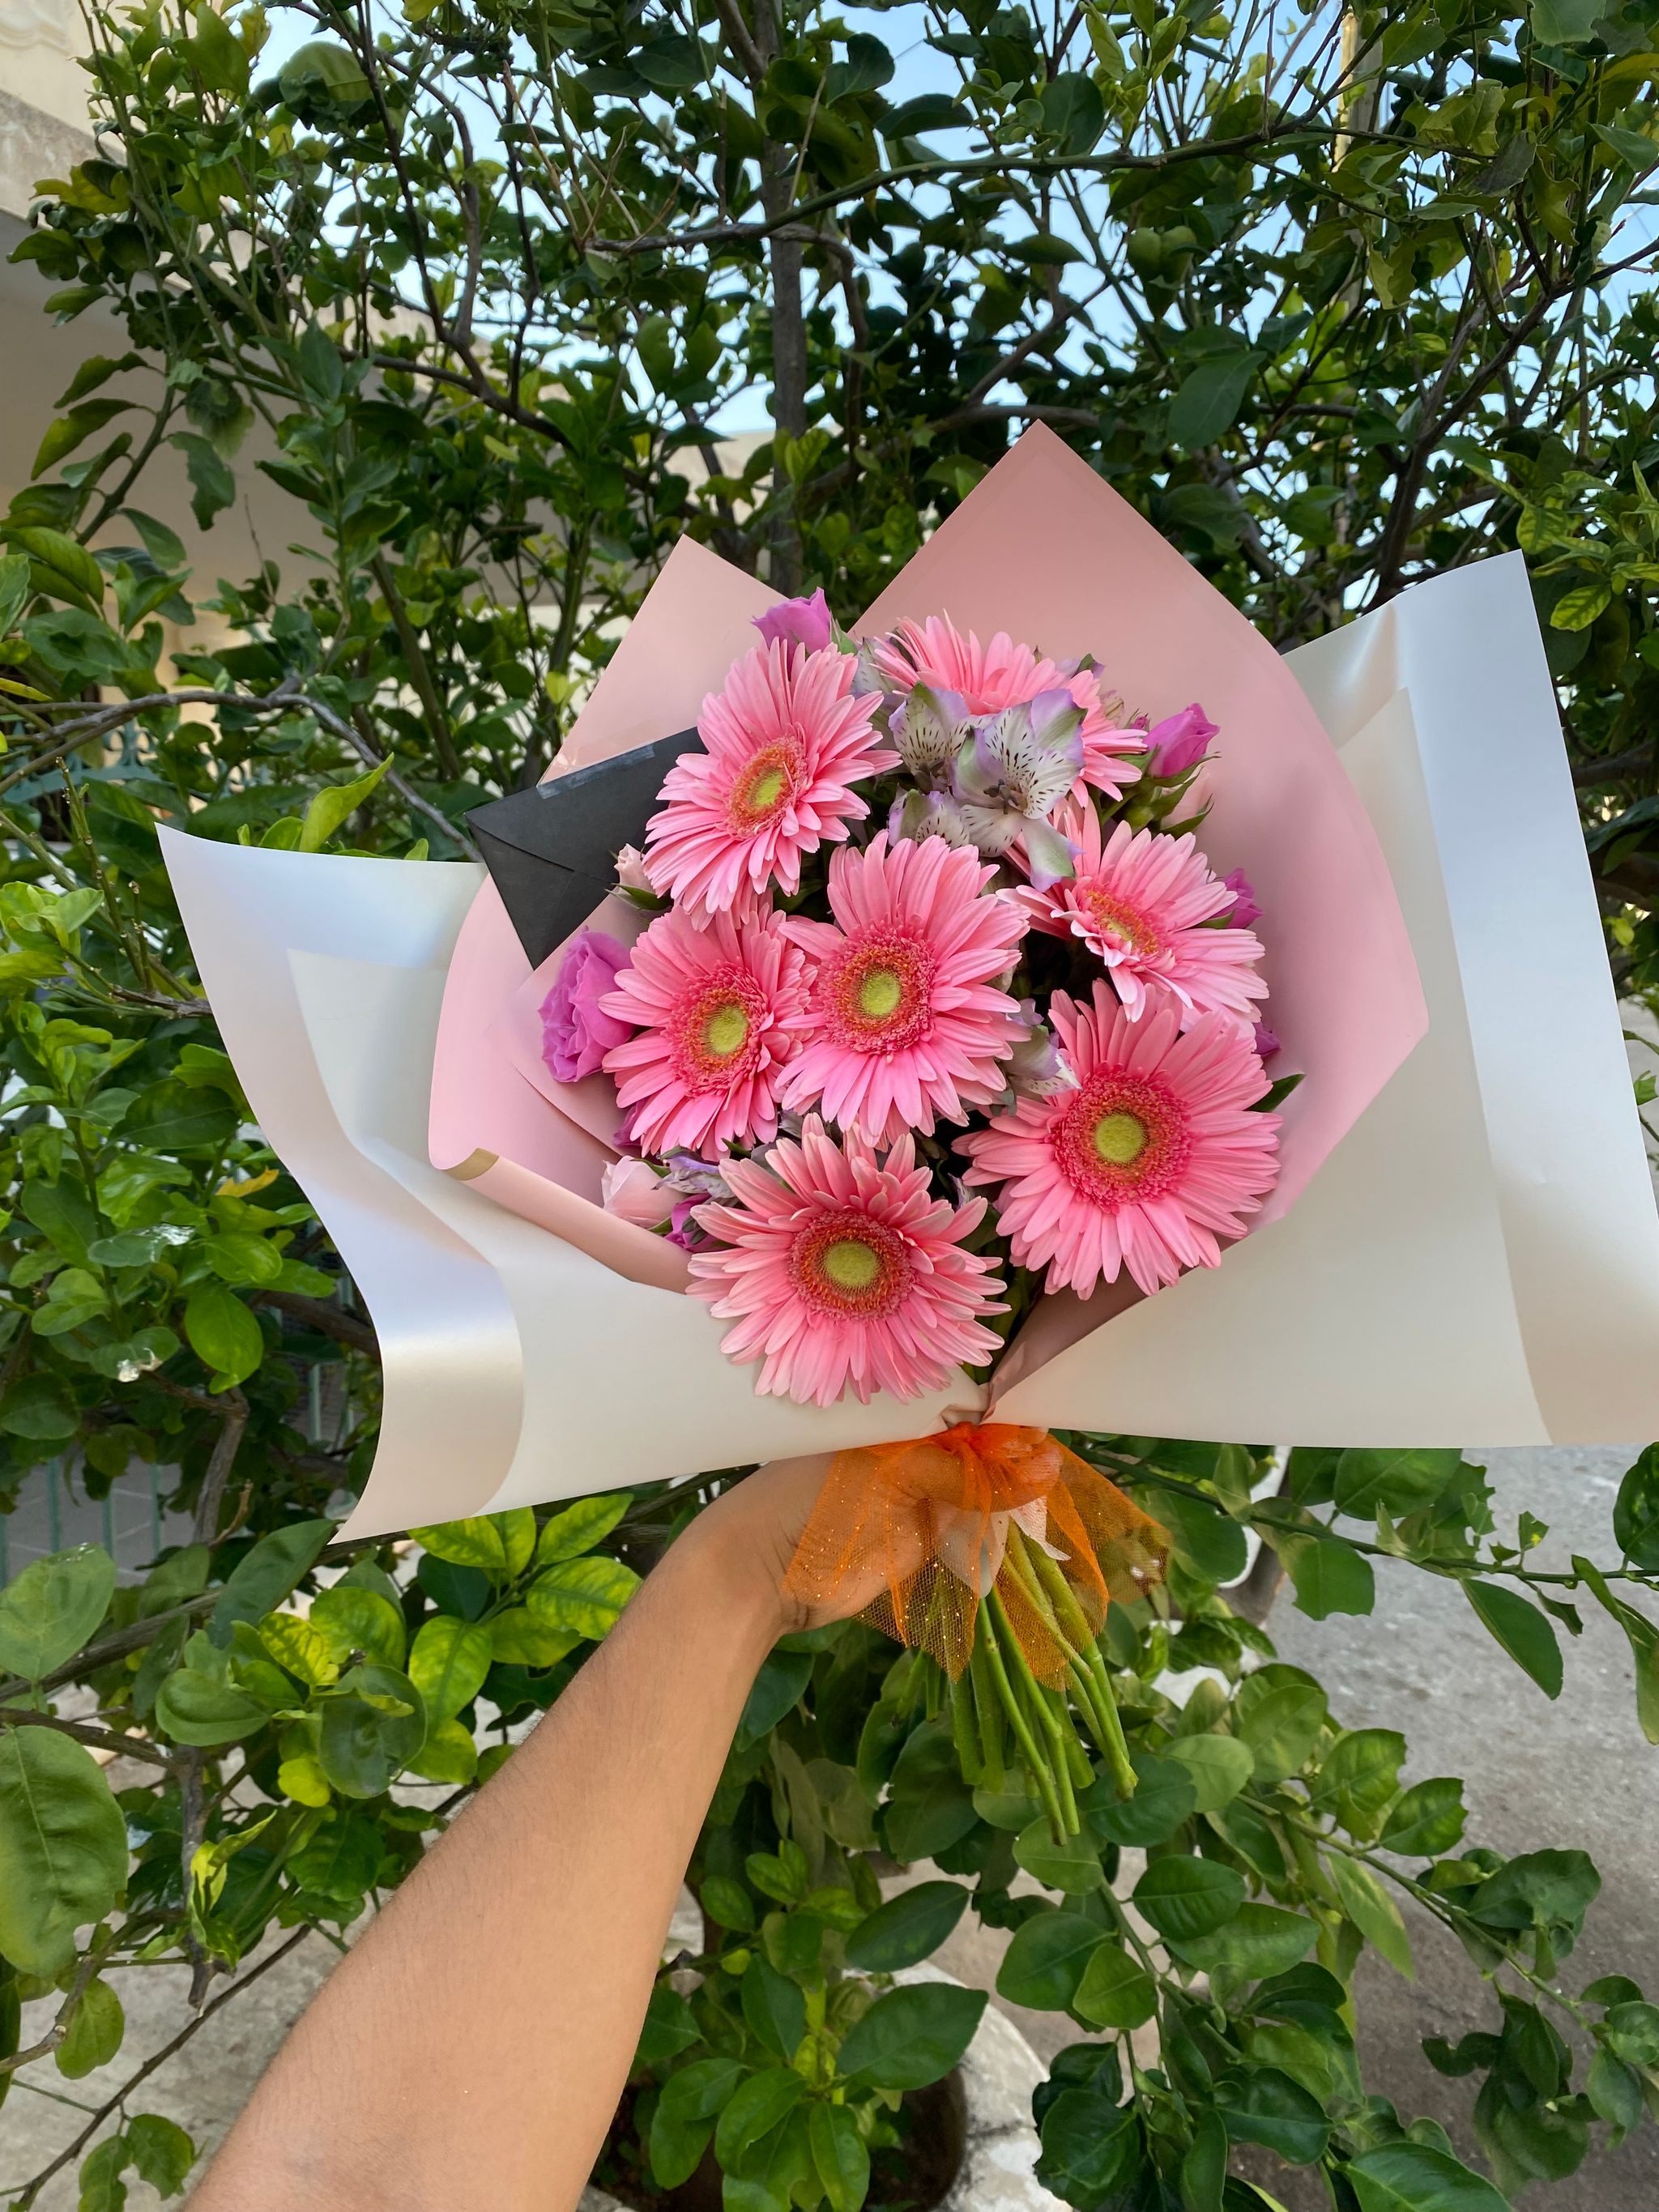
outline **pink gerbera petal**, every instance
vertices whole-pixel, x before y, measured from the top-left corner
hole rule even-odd
[[[1144,1291],[1152,1292],[1192,1266],[1218,1264],[1221,1237],[1236,1237],[1276,1179],[1278,1118],[1255,1109],[1269,1085],[1250,1036],[1224,1016],[1206,1016],[1182,1034],[1176,1009],[1164,1007],[1136,1024],[1100,981],[1088,1006],[1054,993],[1049,1011],[1078,1087],[1051,1099],[1022,1099],[1014,1110],[957,1141],[972,1160],[967,1186],[1001,1186],[994,1210],[1017,1265],[1046,1272],[1047,1288],[1070,1287],[1083,1297],[1126,1268]]]
[[[728,1144],[768,1142],[776,1132],[778,1094],[785,1066],[799,1048],[807,1018],[805,958],[769,910],[743,922],[721,914],[700,923],[678,911],[660,915],[644,933],[600,1007],[640,1032],[606,1054],[604,1067],[618,1079],[618,1103],[628,1110],[631,1139],[646,1152],[698,1152],[711,1160]]]
[[[957,1206],[935,1197],[908,1135],[882,1158],[856,1134],[838,1146],[817,1116],[809,1116],[799,1143],[781,1138],[765,1158],[732,1162],[726,1171],[734,1202],[703,1204],[695,1217],[719,1249],[698,1250],[690,1260],[693,1293],[708,1300],[717,1316],[735,1321],[721,1347],[734,1361],[763,1360],[757,1391],[823,1406],[833,1405],[849,1387],[866,1403],[878,1389],[903,1400],[943,1386],[958,1366],[983,1362],[1000,1344],[981,1317],[1004,1310],[991,1261],[962,1249],[983,1215],[982,1199]]]
[[[882,748],[872,724],[880,697],[853,695],[856,658],[832,648],[810,653],[781,639],[757,647],[733,666],[721,691],[705,697],[697,727],[704,749],[683,755],[666,777],[647,835],[647,872],[654,888],[682,906],[713,912],[747,907],[775,884],[788,896],[799,890],[801,860],[824,842],[841,842],[869,808],[852,787],[897,764],[897,754]]]
[[[830,863],[827,895],[837,927],[795,917],[782,925],[815,963],[806,1042],[786,1077],[781,1103],[792,1110],[818,1104],[827,1118],[877,1144],[893,1142],[906,1128],[931,1133],[938,1118],[958,1123],[970,1109],[987,1105],[1006,1087],[1006,1062],[1028,1033],[1018,1001],[989,981],[1011,970],[1026,923],[1012,900],[987,892],[995,871],[973,851],[933,838],[890,845],[880,831],[866,848],[839,851]]]
[[[921,622],[901,621],[890,638],[878,641],[873,648],[881,674],[889,683],[907,690],[918,681],[961,695],[970,714],[984,714],[1031,702],[1042,691],[1064,688],[1085,713],[1080,734],[1085,752],[1081,781],[1115,799],[1142,771],[1122,756],[1144,752],[1148,743],[1146,731],[1120,726],[1103,695],[1097,672],[1083,668],[1066,673],[1056,663],[1000,631],[983,645],[974,632],[962,633],[945,617],[931,617]]]
[[[1104,842],[1095,807],[1086,804],[1067,807],[1058,825],[1078,846],[1074,875],[1042,890],[1023,886],[1012,892],[1038,928],[1054,935],[1075,934],[1106,964],[1110,980],[1132,1019],[1173,998],[1187,1023],[1200,1015],[1224,1012],[1247,1030],[1268,988],[1255,970],[1264,948],[1249,929],[1212,926],[1237,904],[1237,890],[1211,872],[1191,834],[1176,837],[1118,823]]]

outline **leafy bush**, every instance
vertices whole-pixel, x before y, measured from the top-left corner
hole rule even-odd
[[[198,2027],[311,1926],[338,1937],[562,1686],[683,1510],[653,1499],[493,1518],[343,1555],[326,1542],[377,1435],[375,1341],[309,1205],[254,1130],[198,991],[155,846],[157,823],[279,848],[455,858],[468,805],[537,779],[665,550],[684,531],[783,588],[821,581],[843,611],[866,602],[1030,419],[1063,434],[1278,643],[1308,638],[1420,574],[1518,545],[1547,626],[1616,975],[1629,992],[1659,988],[1653,300],[1641,213],[1658,155],[1653,0],[1309,9],[1297,18],[1094,2],[1052,30],[1018,8],[939,10],[919,61],[880,9],[781,20],[772,9],[406,2],[402,18],[210,4],[90,12],[99,155],[48,188],[25,243],[63,319],[107,307],[125,341],[79,371],[0,527],[0,1053],[3,1057],[0,1494],[63,1478],[92,1498],[148,1464],[195,1526],[133,1585],[91,1550],[25,1569],[0,1608],[0,2033],[12,2062],[80,2077],[119,2050],[121,1972],[139,1960],[191,1960]],[[1259,1454],[1118,1438],[1077,1440],[1167,1523],[1176,1551],[1167,1599],[1113,1615],[1107,1648],[1143,1778],[1132,1805],[1096,1781],[1085,1838],[1056,1855],[1014,1788],[963,1773],[932,1672],[855,1626],[776,1653],[762,1676],[692,1870],[707,1934],[659,1992],[611,2157],[659,2184],[708,2138],[745,2204],[853,2203],[896,2112],[885,1974],[927,1956],[962,1911],[1011,1931],[1003,1990],[1088,2030],[1038,2097],[1045,2175],[1079,2208],[1265,2203],[1229,2151],[1316,2166],[1344,2212],[1486,2212],[1498,2201],[1437,2135],[1364,2095],[1348,2003],[1362,1947],[1404,1966],[1401,1895],[1454,1930],[1495,1986],[1491,2029],[1430,2055],[1478,2088],[1480,2144],[1504,2189],[1559,2177],[1637,2124],[1659,2080],[1658,2016],[1632,1982],[1562,1986],[1595,1872],[1571,1849],[1511,1858],[1466,1839],[1455,1779],[1400,1787],[1401,1739],[1344,1716],[1217,1594],[1261,1533],[1315,1619],[1368,1610],[1377,1556],[1458,1581],[1483,1629],[1551,1696],[1587,1601],[1628,1637],[1645,1730],[1659,1739],[1659,1462],[1644,1455],[1621,1489],[1608,1562],[1540,1571],[1533,1517],[1500,1544],[1480,1473],[1452,1453],[1296,1453],[1279,1494],[1258,1501]],[[177,2193],[191,2146],[131,2099],[104,2106],[77,2142],[84,2203],[118,2206],[130,2174]],[[212,524],[258,487],[260,564],[219,582]],[[878,1904],[874,1851],[937,1869],[905,1899]],[[21,2001],[51,1994],[49,2050],[18,2051]],[[166,465],[185,471],[197,535],[161,520]],[[147,1778],[112,1798],[100,1753]]]

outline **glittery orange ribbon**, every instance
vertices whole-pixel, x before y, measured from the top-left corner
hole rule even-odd
[[[1066,1629],[1098,1637],[1110,1601],[1131,1601],[1162,1579],[1168,1547],[1163,1530],[1113,1485],[1045,1431],[1000,1424],[961,1425],[923,1439],[842,1451],[836,1457],[785,1577],[788,1593],[811,1607],[832,1607],[850,1590],[881,1586],[860,1615],[907,1646],[928,1651],[955,1681],[969,1666],[981,1599],[993,1588],[1035,1678],[1055,1688],[1067,1679]]]

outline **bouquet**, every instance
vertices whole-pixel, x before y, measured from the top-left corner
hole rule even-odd
[[[163,833],[169,868],[220,1028],[266,1134],[312,1194],[377,1323],[385,1374],[379,1452],[348,1533],[361,1535],[781,1455],[835,1455],[791,1577],[807,1597],[860,1583],[988,1776],[1024,1766],[1062,1830],[1087,1789],[1127,1790],[1101,1630],[1109,1602],[1157,1595],[1161,1534],[1051,1434],[1054,1428],[1379,1446],[1625,1437],[1656,1426],[1646,1349],[1659,1322],[1659,1238],[1597,917],[1524,574],[1513,556],[1461,570],[1284,660],[1051,433],[1030,431],[848,633],[683,541],[668,560],[544,782],[471,816],[484,868],[241,848]],[[1109,1765],[1097,1783],[1073,1734],[1075,1720]]]
[[[1270,1082],[1258,909],[1242,870],[1218,877],[1201,850],[1202,775],[1218,729],[1194,702],[1157,723],[1129,710],[1091,659],[1059,665],[1002,631],[983,642],[938,615],[857,641],[832,620],[822,591],[757,617],[761,639],[702,704],[698,738],[667,773],[640,850],[618,854],[617,890],[650,918],[632,945],[584,927],[562,953],[541,1010],[544,1058],[556,1084],[611,1076],[621,1114],[605,1206],[688,1250],[692,1291],[726,1322],[726,1357],[756,1365],[756,1390],[827,1407],[848,1394],[906,1401],[993,1363],[1010,1327],[1051,1285],[1085,1297],[1125,1273],[1146,1294],[1219,1257],[1274,1182],[1278,1122],[1270,1107],[1296,1080]],[[972,1686],[961,1735],[969,1774],[1001,1787],[1004,1722],[1058,1830],[1076,1830],[1073,1788],[1094,1778],[1058,1728],[1066,1690],[1126,1794],[1134,1787],[1098,1645],[1109,1578],[1142,1595],[1162,1552],[1155,1533],[1110,1485],[1017,1431],[1008,1468],[964,1425],[987,1505],[976,1515],[960,1466],[945,1469],[908,1559],[886,1547],[883,1624]],[[836,1583],[850,1572],[822,1526],[848,1507],[827,1503],[805,1543],[797,1583]],[[1078,1518],[1079,1492],[1094,1492],[1095,1540]]]

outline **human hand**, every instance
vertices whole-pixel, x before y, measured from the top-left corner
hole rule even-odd
[[[852,1617],[874,1601],[885,1583],[882,1562],[874,1560],[862,1574],[850,1577],[831,1605],[805,1606],[785,1589],[785,1577],[836,1455],[826,1452],[769,1462],[721,1495],[695,1522],[682,1542],[694,1539],[717,1549],[727,1568],[749,1579],[777,1608],[776,1636],[813,1628]],[[921,1565],[921,1545],[918,1540],[915,1565]]]

